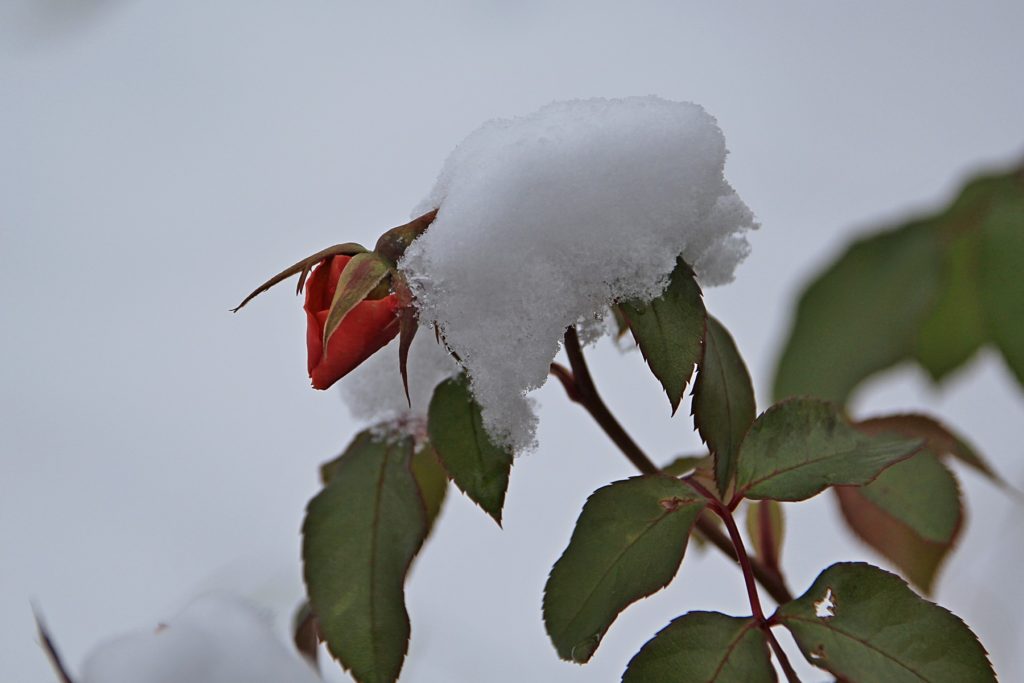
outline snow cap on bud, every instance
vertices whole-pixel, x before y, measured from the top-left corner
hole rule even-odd
[[[499,442],[519,451],[532,447],[536,417],[526,394],[544,383],[567,326],[606,315],[610,303],[623,300],[650,301],[662,292],[680,255],[695,271],[703,287],[728,282],[749,248],[743,233],[757,226],[752,214],[724,178],[725,140],[713,117],[696,104],[639,97],[616,100],[598,99],[554,103],[524,117],[487,122],[464,140],[448,158],[430,195],[413,215],[438,208],[432,227],[407,247],[398,266],[414,292],[421,319],[436,321],[448,345],[466,367],[489,434]]]

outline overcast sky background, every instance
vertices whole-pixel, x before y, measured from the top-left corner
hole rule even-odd
[[[754,374],[762,409],[793,299],[806,279],[858,232],[943,204],[969,173],[1013,162],[1024,153],[1022,2],[543,3],[489,1],[414,3],[0,0],[0,679],[22,682],[53,680],[33,634],[30,600],[39,603],[74,670],[97,642],[132,628],[150,628],[205,591],[226,589],[251,598],[286,622],[301,597],[298,532],[305,502],[318,490],[317,465],[336,454],[361,426],[350,420],[336,393],[308,389],[301,303],[282,286],[234,317],[227,310],[268,274],[328,244],[353,240],[371,244],[382,230],[405,221],[455,144],[485,119],[529,112],[554,99],[645,94],[699,102],[718,118],[731,150],[726,175],[763,223],[733,285],[707,291],[708,308],[731,328]],[[558,661],[539,619],[542,586],[589,491],[633,471],[557,385],[541,389],[540,450],[515,464],[502,530],[457,493],[415,566],[407,592],[414,636],[403,682],[615,681],[633,652],[672,617],[694,608],[745,613],[741,574],[716,554],[691,551],[674,586],[624,612],[587,668]],[[960,472],[969,507],[967,533],[940,580],[937,600],[967,620],[988,647],[1004,681],[1024,680],[1019,569],[1024,561],[1024,509],[971,472]],[[894,408],[927,409],[961,429],[1011,482],[1024,486],[1020,439],[1024,394],[988,351],[935,392],[918,369],[902,369],[865,385],[855,404],[861,414]],[[637,354],[622,355],[605,343],[591,353],[599,387],[643,446],[663,460],[699,448],[685,407],[670,422],[666,402]],[[832,497],[823,496],[790,509],[785,565],[797,593],[834,560],[879,559],[845,532]]]

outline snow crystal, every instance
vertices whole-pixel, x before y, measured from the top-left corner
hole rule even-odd
[[[361,365],[340,382],[343,398],[353,418],[361,422],[388,423],[413,429],[424,419],[434,390],[439,383],[458,372],[459,368],[443,344],[438,343],[433,329],[422,326],[411,344],[407,364],[409,387],[409,399],[406,398],[399,367],[398,340],[397,338]]]
[[[205,597],[194,602],[175,618],[150,630],[126,635],[101,645],[88,656],[79,683],[237,683],[242,680],[251,683],[319,683],[319,677],[277,638],[267,617],[254,607],[238,599],[222,597]]]
[[[727,283],[750,248],[742,232],[756,227],[752,214],[724,178],[725,140],[713,117],[698,105],[641,97],[616,100],[599,99],[553,103],[526,117],[488,122],[464,140],[448,158],[431,193],[413,214],[440,208],[434,224],[408,250],[400,266],[411,282],[424,321],[436,320],[446,340],[468,371],[489,432],[499,441],[519,451],[532,448],[536,417],[525,393],[542,385],[568,325],[602,318],[610,302],[628,298],[651,299],[661,293],[680,253],[693,266],[703,286]]]

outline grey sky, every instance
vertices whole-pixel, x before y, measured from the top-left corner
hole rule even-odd
[[[941,204],[971,171],[1024,155],[1023,4],[1016,2],[735,3],[485,2],[402,3],[5,0],[0,6],[0,312],[0,674],[11,682],[51,680],[32,631],[29,600],[39,601],[73,668],[99,639],[156,622],[207,589],[235,589],[285,616],[299,599],[298,527],[321,461],[333,456],[356,430],[335,392],[312,392],[305,375],[304,321],[299,302],[282,287],[233,317],[226,310],[263,277],[322,246],[348,240],[371,242],[381,230],[405,221],[453,145],[485,119],[528,112],[555,98],[649,94],[698,102],[718,118],[731,150],[726,175],[764,224],[734,284],[708,292],[709,308],[731,328],[755,375],[763,404],[792,299],[802,283],[856,231]],[[418,560],[408,591],[414,638],[403,681],[614,681],[633,651],[671,618],[689,609],[745,610],[741,576],[714,554],[692,553],[673,587],[625,612],[585,669],[557,661],[540,622],[540,590],[589,491],[632,472],[580,411],[551,386],[541,390],[540,451],[515,463],[502,532],[462,496],[452,495],[437,533]],[[1019,591],[1002,591],[1024,560],[1023,509],[968,472],[961,477],[969,504],[968,532],[941,579],[937,600],[965,618],[988,645],[1004,681],[1024,679]],[[899,371],[867,386],[856,403],[865,412],[921,406],[949,418],[1017,485],[1024,483],[1018,435],[1024,396],[987,352],[935,394],[917,370]],[[598,382],[641,443],[662,459],[699,448],[683,408],[674,420],[637,354],[622,356],[605,344],[593,353]],[[875,557],[844,532],[831,498],[793,506],[785,562],[798,592],[832,561]]]

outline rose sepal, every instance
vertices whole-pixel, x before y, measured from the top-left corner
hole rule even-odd
[[[323,331],[323,347],[326,351],[331,337],[335,333],[347,314],[359,304],[370,297],[372,293],[381,294],[371,298],[378,299],[388,295],[388,290],[382,287],[380,292],[374,292],[384,281],[389,276],[390,270],[388,263],[374,252],[364,252],[351,257],[341,274],[334,293]]]
[[[277,274],[262,284],[245,297],[239,305],[231,310],[237,312],[255,297],[297,273],[300,275],[296,291],[297,295],[301,294],[311,269],[324,260],[336,255],[353,256],[369,251],[358,243],[348,242],[329,247],[301,260]]]

